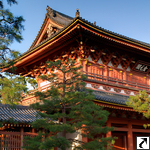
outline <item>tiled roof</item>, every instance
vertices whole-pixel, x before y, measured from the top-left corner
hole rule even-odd
[[[109,33],[118,37],[122,37],[120,38],[124,39],[135,42],[136,43],[143,44],[141,45],[150,47],[150,43],[143,42],[129,37],[116,33],[101,27],[96,25],[92,23],[87,20],[83,19],[82,17],[78,17],[79,19],[88,24],[92,26],[98,28],[96,29],[100,29],[100,30],[105,32],[108,33]]]
[[[67,26],[71,21],[72,23],[73,18],[57,11],[53,9],[48,6],[47,7],[47,13],[45,14],[45,18],[41,27],[36,37],[35,38],[35,39],[31,45],[28,51],[26,52],[30,51],[31,47],[32,48],[39,36],[42,31],[43,28],[46,22],[46,17],[47,17],[54,21],[55,23],[60,25],[64,27],[65,26]]]
[[[47,12],[46,15],[47,16],[55,22],[59,24],[63,25],[63,28],[61,29],[57,32],[51,36],[34,47],[33,48],[33,43],[31,46],[26,52],[22,54],[22,56],[26,54],[36,48],[45,43],[56,36],[56,35],[60,33],[64,30],[70,25],[77,19],[78,19],[87,24],[99,30],[99,32],[105,32],[105,34],[108,34],[122,39],[123,41],[123,39],[131,42],[139,44],[145,47],[145,46],[150,49],[150,44],[148,43],[143,42],[132,38],[130,38],[126,36],[113,32],[98,26],[92,23],[87,20],[86,20],[81,17],[77,17],[73,18],[66,15],[55,10],[54,10],[48,6],[47,8],[48,8],[52,11],[51,13]],[[43,27],[44,23],[43,24],[41,28]],[[39,34],[38,34],[36,38],[37,38]],[[45,23],[45,20],[44,21]]]
[[[17,105],[14,107],[11,106],[7,104],[0,104],[0,121],[10,121],[8,120],[13,119],[15,121],[22,123],[30,123],[34,121],[40,117],[37,117],[38,112],[33,109],[26,106],[23,106]],[[93,91],[94,96],[95,94],[95,99],[98,100],[111,103],[123,105],[127,105],[125,103],[129,97],[130,96],[127,96],[116,94],[106,92],[98,91]]]
[[[129,97],[130,96],[126,96],[118,94],[111,93],[107,92],[97,91],[93,91],[94,96],[95,94],[95,99],[98,100],[111,103],[123,105],[126,105],[126,103],[125,103]]]
[[[16,121],[22,123],[30,123],[36,120],[37,119],[38,119],[37,115],[37,111],[33,110],[33,109],[26,106],[20,106],[18,105],[14,106],[14,107],[7,104],[0,104],[0,121],[10,121],[8,120],[13,119],[13,121]]]
[[[57,23],[64,26],[64,25],[68,25],[73,19],[72,17],[68,16],[53,9],[48,6],[47,7],[47,14],[46,15],[56,23]]]

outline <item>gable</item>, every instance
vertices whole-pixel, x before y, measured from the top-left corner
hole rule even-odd
[[[52,36],[61,29],[65,26],[69,24],[68,23],[72,21],[74,19],[68,16],[58,12],[52,9],[48,6],[47,7],[47,13],[46,13],[44,21],[39,32],[31,46],[30,49],[49,38]]]
[[[53,35],[62,28],[64,28],[62,26],[58,25],[54,22],[51,20],[49,19],[51,18],[46,17],[44,21],[43,25],[40,31],[39,32],[39,33],[36,38],[31,47],[29,48],[31,48],[37,45]]]

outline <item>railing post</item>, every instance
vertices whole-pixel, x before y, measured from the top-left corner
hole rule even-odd
[[[1,134],[1,142],[0,140],[1,144],[1,150],[4,150],[4,134]]]
[[[23,140],[24,128],[22,126],[20,131],[21,135],[20,133],[21,137],[20,135],[21,141],[21,150],[23,150],[22,146],[23,148]]]
[[[106,82],[108,82],[109,70],[107,65],[107,73]]]

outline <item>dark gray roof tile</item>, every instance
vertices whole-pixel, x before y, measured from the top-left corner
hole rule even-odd
[[[26,106],[21,106],[17,105],[13,107],[7,104],[0,104],[0,121],[9,121],[9,119],[13,119],[15,121],[23,123],[30,123],[36,120],[37,118],[37,113],[38,115],[37,111],[33,110],[33,109]]]
[[[98,100],[100,100],[106,102],[117,104],[126,105],[126,103],[125,103],[129,97],[130,96],[127,96],[119,94],[112,93],[99,91],[93,91],[94,96],[95,94],[95,99]]]

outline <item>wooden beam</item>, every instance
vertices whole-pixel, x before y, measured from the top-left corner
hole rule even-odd
[[[128,118],[124,118],[120,119],[120,118],[109,117],[109,120],[111,120],[111,123],[126,124],[128,124],[129,119]],[[149,124],[149,122],[150,120],[139,120],[141,121],[137,120],[133,120],[131,121],[132,125],[138,125]]]
[[[113,130],[118,131],[126,131],[126,132],[130,130],[127,128],[116,128]]]
[[[132,129],[132,132],[141,132],[146,133],[150,133],[150,129]]]

